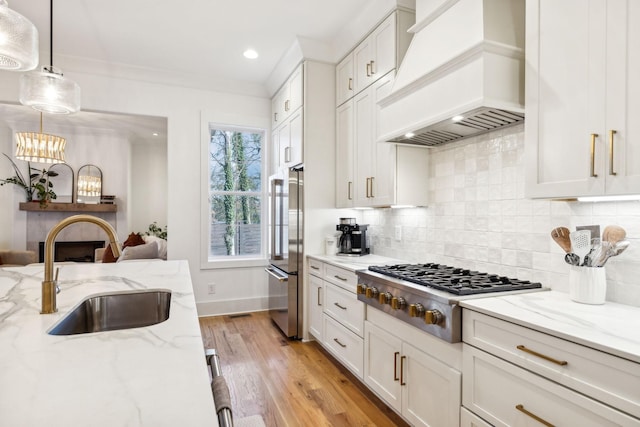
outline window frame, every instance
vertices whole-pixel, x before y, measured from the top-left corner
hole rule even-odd
[[[267,191],[269,177],[267,164],[270,133],[270,123],[268,118],[234,117],[221,117],[225,115],[202,111],[201,116],[201,234],[200,251],[201,255],[200,268],[204,270],[209,269],[254,267],[267,266],[268,243],[267,239],[268,233],[267,227],[268,219],[268,195]],[[210,220],[211,216],[209,195],[209,153],[210,129],[246,131],[262,133],[261,164],[261,187],[260,191],[261,203],[261,253],[257,255],[241,255],[213,258],[209,258]]]

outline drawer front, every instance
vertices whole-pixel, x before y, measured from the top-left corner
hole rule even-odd
[[[513,363],[619,409],[640,419],[640,394],[639,390],[640,378],[640,364],[636,363],[577,344],[466,309],[463,313],[463,341]]]
[[[364,344],[363,339],[348,330],[333,319],[329,315],[324,315],[324,346],[329,351],[345,366],[353,372],[358,378],[363,379],[363,354]]]
[[[308,261],[309,269],[309,273],[311,274],[322,278],[324,275],[324,263],[320,261],[313,259],[309,258]]]
[[[354,293],[356,292],[357,278],[356,274],[349,270],[348,270],[328,264],[325,264],[325,274],[324,278],[328,281],[333,283],[341,287],[346,290]]]
[[[487,423],[483,420],[465,408],[461,406],[460,427],[491,427],[491,425]]]
[[[356,334],[363,338],[364,328],[364,319],[365,307],[364,303],[358,300],[356,295],[332,284],[328,283],[325,288],[325,299],[324,312],[329,315]]]
[[[556,426],[568,425],[585,427],[628,426],[640,426],[640,421],[612,408],[482,351],[466,344],[463,347],[463,406],[495,426],[536,426],[543,425],[534,417]]]

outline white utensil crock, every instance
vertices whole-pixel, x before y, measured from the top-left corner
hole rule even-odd
[[[570,299],[576,302],[587,304],[604,304],[606,293],[606,272],[604,267],[592,267],[570,266],[569,283],[569,293]]]

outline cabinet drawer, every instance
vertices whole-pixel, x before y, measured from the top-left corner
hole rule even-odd
[[[460,426],[463,427],[491,427],[491,425],[487,423],[479,417],[474,414],[463,407],[461,407]]]
[[[358,300],[356,295],[332,284],[327,284],[325,288],[326,293],[325,298],[324,312],[329,315],[362,338],[363,337],[364,319],[365,308],[364,303]]]
[[[349,270],[334,266],[329,264],[325,264],[325,280],[329,281],[351,292],[355,293],[356,291],[357,278],[356,274]]]
[[[363,379],[363,352],[364,346],[363,339],[348,330],[326,314],[324,316],[324,347],[328,350],[345,366],[349,369],[359,378]]]
[[[319,277],[323,277],[324,275],[324,263],[315,259],[309,258],[308,257],[309,273]]]
[[[532,417],[536,416],[550,424],[558,426],[567,425],[586,427],[625,426],[640,426],[640,421],[587,397],[466,344],[463,347],[463,402],[464,406],[495,426],[542,426]]]
[[[640,381],[640,364],[635,363],[615,356],[523,327],[489,316],[465,309],[463,313],[463,341],[547,378],[640,418],[640,396],[638,385]],[[541,356],[551,357],[556,362],[548,360]]]

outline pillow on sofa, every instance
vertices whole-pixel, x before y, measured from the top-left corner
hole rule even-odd
[[[157,243],[158,247],[158,258],[160,258],[164,260],[167,260],[167,242],[166,240],[156,236],[152,236],[144,235],[142,237],[146,243],[155,242]]]
[[[138,259],[153,259],[158,258],[158,246],[156,242],[150,242],[145,244],[133,246],[129,246],[123,249],[122,255],[118,258],[116,262]]]
[[[122,246],[123,249],[127,247],[131,247],[145,244],[145,242],[140,234],[132,232],[125,241]],[[110,243],[108,244],[104,252],[102,260],[103,263],[111,263],[116,262],[117,258],[115,258],[112,252]]]

